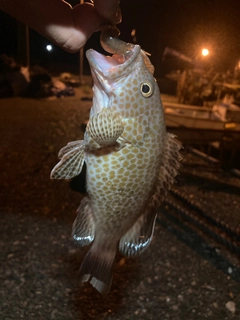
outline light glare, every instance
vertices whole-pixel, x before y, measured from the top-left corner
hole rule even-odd
[[[209,50],[205,48],[203,49],[202,50],[202,55],[205,56],[209,55]]]
[[[52,45],[47,45],[46,48],[47,51],[52,51]]]

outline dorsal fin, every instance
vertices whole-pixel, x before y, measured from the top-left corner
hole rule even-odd
[[[167,195],[169,190],[170,190],[175,181],[175,177],[177,176],[180,165],[180,161],[183,159],[179,151],[182,147],[181,143],[175,139],[175,135],[171,134],[172,133],[167,133],[164,151],[163,159],[163,163],[160,169],[158,178],[156,186],[156,190],[152,198],[153,201],[151,205],[153,207],[158,207]]]

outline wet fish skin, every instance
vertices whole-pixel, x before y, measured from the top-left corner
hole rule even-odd
[[[164,114],[157,83],[152,74],[153,68],[145,52],[137,45],[127,46],[128,50],[123,54],[122,49],[122,42],[120,52],[116,52],[118,44],[116,39],[113,49],[116,53],[111,57],[104,57],[93,50],[87,51],[87,57],[89,61],[94,82],[93,93],[93,105],[91,109],[89,122],[84,136],[84,140],[70,143],[59,152],[61,160],[51,172],[51,178],[70,178],[78,174],[81,170],[84,162],[86,163],[86,182],[87,196],[81,202],[73,227],[72,236],[81,246],[93,243],[82,264],[80,271],[82,283],[88,281],[101,293],[105,294],[109,292],[112,280],[112,265],[118,248],[126,256],[137,255],[143,252],[151,242],[158,207],[173,183],[178,170],[180,157],[179,153],[180,145],[171,134],[167,133],[164,118]]]

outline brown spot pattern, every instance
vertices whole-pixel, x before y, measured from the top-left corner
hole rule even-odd
[[[121,136],[127,143],[119,150],[113,148],[111,152],[106,152],[105,155],[99,156],[94,152],[88,153],[86,157],[87,171],[87,189],[94,218],[96,225],[96,232],[101,232],[101,237],[108,239],[110,231],[113,236],[120,238],[133,224],[142,213],[153,195],[154,189],[158,176],[162,159],[166,132],[162,107],[157,83],[145,65],[141,54],[140,53],[134,65],[129,67],[128,72],[129,76],[124,78],[124,83],[111,92],[109,99],[109,109],[114,112],[118,112],[124,120],[124,130]],[[153,94],[149,97],[144,97],[141,92],[141,83],[148,81],[152,86]],[[91,147],[91,141],[86,133],[85,139]],[[122,72],[121,67],[117,72],[116,77],[120,77]]]

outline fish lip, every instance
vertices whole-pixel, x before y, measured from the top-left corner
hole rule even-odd
[[[111,56],[106,56],[92,49],[87,50],[86,55],[87,58],[89,62],[91,69],[98,73],[99,73],[106,78],[111,74],[111,78],[119,77],[122,73],[123,75],[126,70],[133,62],[138,56],[140,52],[140,46],[136,45],[135,45],[132,50],[127,51],[125,55],[119,54],[114,54]]]

